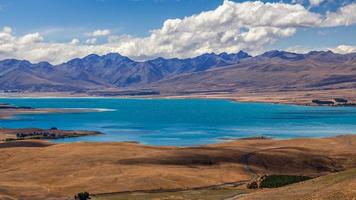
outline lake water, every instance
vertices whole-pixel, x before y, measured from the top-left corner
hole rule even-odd
[[[9,120],[0,120],[0,127],[13,128],[28,127],[49,128],[54,126],[60,129],[77,130],[97,130],[106,134],[102,135],[55,140],[55,142],[100,141],[138,141],[144,144],[155,145],[170,145],[185,146],[205,144],[218,142],[223,139],[258,136],[266,136],[276,138],[319,137],[336,135],[341,134],[356,133],[356,108],[346,107],[313,107],[259,103],[238,103],[225,100],[179,99],[127,99],[105,98],[22,98],[13,99],[4,98],[0,101],[20,106],[29,106],[37,108],[90,108],[103,109],[99,112],[53,114],[19,115]]]

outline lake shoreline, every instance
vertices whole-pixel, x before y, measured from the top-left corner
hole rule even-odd
[[[85,93],[52,92],[28,93],[0,93],[0,102],[2,98],[77,98],[89,98],[87,99],[100,98],[137,99],[217,99],[228,100],[236,102],[257,103],[261,103],[284,104],[289,105],[312,106],[345,106],[356,107],[356,93],[351,89],[326,89],[324,90],[309,90],[287,91],[260,91],[256,92],[252,91],[224,92],[193,92],[185,94],[165,93],[157,95],[109,95],[101,95],[96,96]],[[312,102],[312,100],[319,99],[327,101],[333,100],[336,98],[347,99],[353,105],[344,105],[336,103],[335,105],[318,105]]]
[[[131,97],[58,97],[52,96],[54,97],[15,97],[18,98],[34,98],[45,99],[68,98],[87,98],[92,99],[99,98],[104,99],[108,98],[127,99],[195,99],[218,100],[225,100],[238,103],[260,103],[280,105],[289,105],[302,106],[323,107],[356,107],[356,104],[348,105],[320,105],[308,104],[286,103],[273,102],[263,101],[242,101],[231,98],[227,98],[193,97],[154,97],[156,98],[148,97],[135,98]],[[71,113],[94,112],[101,112],[101,109],[79,109],[57,108],[35,108],[27,109],[17,108],[15,109],[5,109],[7,110],[0,109],[0,120],[12,119],[15,115],[30,114],[40,114]],[[14,98],[13,96],[9,98]]]
[[[53,127],[68,130],[95,130],[106,134],[96,137],[69,138],[54,141],[60,143],[87,141],[102,141],[106,142],[117,141],[133,141],[156,146],[168,145],[177,146],[191,146],[218,143],[224,140],[231,140],[254,136],[263,136],[281,139],[308,137],[320,137],[351,133],[356,133],[353,120],[356,116],[356,111],[352,108],[333,108],[327,107],[321,108],[301,106],[277,105],[266,103],[232,103],[228,100],[208,99],[181,100],[177,99],[166,100],[161,98],[152,100],[144,99],[125,99],[121,98],[101,99],[7,99],[2,101],[19,106],[35,107],[26,109],[22,107],[15,109],[10,104],[9,109],[0,109],[0,116],[2,112],[19,115],[9,120],[1,120],[1,126],[7,128],[27,128],[32,127],[46,129]],[[31,115],[25,117],[26,113]]]

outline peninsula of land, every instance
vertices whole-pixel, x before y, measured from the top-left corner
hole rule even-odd
[[[82,131],[74,130],[76,131],[70,130],[59,130],[55,127],[53,127],[49,129],[29,128],[20,128],[14,129],[4,128],[0,128],[0,141],[9,141],[20,140],[41,139],[47,139],[45,140],[53,139],[57,139],[73,137],[96,135],[102,134],[101,132],[95,131]]]
[[[0,120],[3,119],[8,119],[14,117],[15,115],[28,114],[38,114],[57,113],[72,113],[91,112],[97,112],[100,110],[94,109],[88,109],[90,108],[85,109],[61,108],[34,108],[26,106],[16,106],[11,104],[5,103],[1,103],[0,101]]]

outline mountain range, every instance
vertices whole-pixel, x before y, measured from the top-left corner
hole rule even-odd
[[[93,94],[101,94],[118,93],[128,91],[139,91],[144,92],[154,91],[160,93],[182,93],[212,91],[237,91],[241,90],[254,91],[306,90],[319,88],[356,88],[356,53],[344,54],[339,54],[328,51],[313,51],[305,54],[289,53],[291,52],[273,50],[254,57],[242,51],[230,54],[226,53],[217,54],[209,53],[192,58],[182,59],[175,58],[169,59],[161,58],[140,62],[135,61],[116,53],[112,53],[101,56],[92,54],[82,58],[76,58],[60,65],[52,65],[46,61],[34,64],[24,60],[9,59],[0,61],[0,90],[7,92],[11,91],[24,92],[73,92]]]

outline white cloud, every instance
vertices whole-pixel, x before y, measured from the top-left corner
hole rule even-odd
[[[111,31],[107,29],[99,29],[97,30],[96,30],[90,33],[88,33],[86,34],[90,37],[100,37],[107,36],[111,34]]]
[[[312,7],[317,6],[318,6],[326,0],[309,0],[309,3]]]
[[[321,22],[320,14],[312,13],[300,5],[294,5],[279,3],[272,3],[252,2],[236,3],[229,1],[225,1],[223,5],[214,10],[202,13],[181,19],[170,19],[165,21],[161,29],[151,30],[151,36],[144,38],[127,37],[119,39],[119,50],[126,55],[141,58],[156,56],[173,57],[171,56],[188,57],[211,51],[218,53],[224,51],[231,52],[235,52],[242,49],[253,53],[262,51],[266,45],[268,45],[280,38],[292,36],[298,27],[310,27]]]
[[[346,45],[340,45],[335,48],[331,48],[329,49],[335,52],[343,54],[348,53],[356,52],[356,46]]]
[[[80,40],[76,38],[73,38],[71,42],[69,43],[73,45],[78,45],[80,42]]]
[[[356,23],[356,3],[353,3],[342,7],[335,12],[327,12],[325,20],[323,22],[323,26],[328,26],[328,27],[344,25],[351,25]]]
[[[91,45],[95,44],[97,42],[97,38],[90,38],[86,40],[85,43]]]
[[[313,50],[315,50],[315,49],[308,47],[296,45],[297,46],[292,46],[285,49],[285,51],[296,53],[305,53],[309,52]]]
[[[356,46],[350,45],[346,45],[342,44],[335,47],[321,47],[315,48],[306,46],[302,46],[296,45],[298,46],[292,46],[285,49],[285,51],[297,53],[307,53],[311,51],[325,51],[330,50],[336,53],[344,54],[351,53],[356,53]]]
[[[178,57],[182,58],[195,56],[207,52],[236,52],[242,49],[253,54],[261,53],[271,44],[280,39],[292,36],[299,28],[341,26],[356,24],[355,3],[347,5],[334,12],[328,12],[325,16],[312,12],[299,4],[250,2],[237,3],[225,0],[223,4],[214,10],[201,13],[180,19],[167,19],[160,29],[151,30],[147,37],[136,37],[129,35],[113,36],[109,30],[97,30],[91,33],[89,38],[83,43],[75,39],[70,42],[61,43],[51,42],[46,42],[39,33],[31,33],[17,38],[9,27],[5,27],[0,33],[0,59],[11,58],[27,59],[34,62],[45,60],[55,64],[64,62],[75,57],[82,57],[92,53],[101,55],[111,52],[117,52],[138,60],[156,57]],[[108,42],[97,44],[97,38],[101,36],[108,36]]]
[[[12,28],[10,27],[5,26],[3,29],[3,32],[10,34],[12,33]]]
[[[304,0],[291,0],[291,3],[294,4],[303,4],[304,2]]]
[[[42,42],[43,40],[42,36],[37,32],[38,33],[31,33],[24,36],[18,39],[18,43],[24,45],[31,45],[33,44]]]

